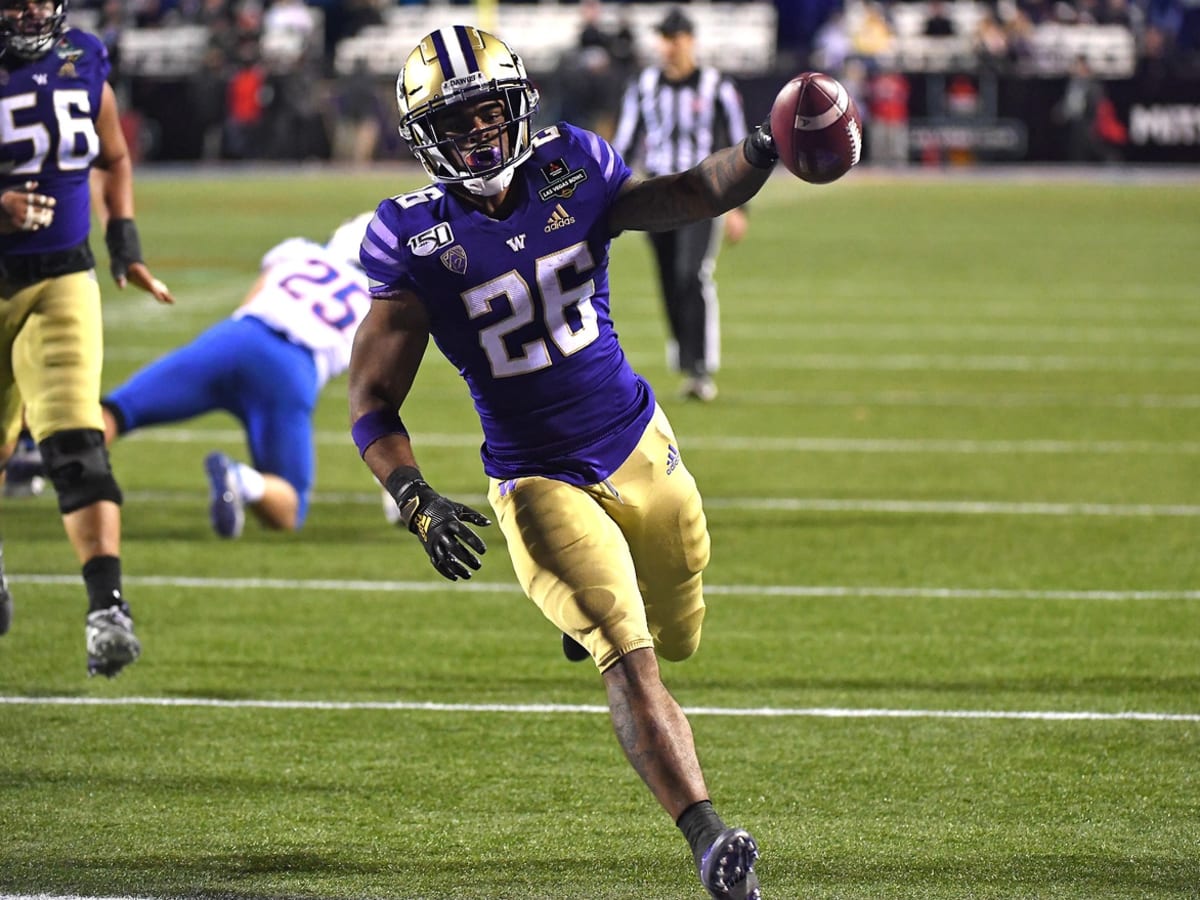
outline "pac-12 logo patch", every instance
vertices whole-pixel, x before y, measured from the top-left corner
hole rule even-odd
[[[460,245],[456,245],[451,247],[440,256],[440,260],[443,266],[455,274],[462,275],[466,273],[468,261],[467,254],[464,248]]]

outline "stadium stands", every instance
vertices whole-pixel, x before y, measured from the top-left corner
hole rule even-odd
[[[334,62],[335,71],[348,74],[362,60],[373,73],[394,75],[413,46],[426,34],[440,26],[457,23],[476,24],[519,42],[522,55],[531,71],[545,72],[555,70],[563,54],[576,46],[582,23],[577,5],[542,2],[534,4],[499,4],[494,23],[481,22],[470,7],[441,5],[402,5],[388,9],[385,25],[372,26],[338,44]],[[771,71],[775,63],[777,12],[772,2],[699,2],[688,5],[696,25],[698,51],[702,60],[717,63],[725,70],[737,74],[759,74]],[[610,26],[624,20],[630,24],[642,55],[651,56],[654,25],[662,18],[663,6],[653,3],[631,3],[615,7],[604,21]],[[521,40],[524,35],[537,35],[535,40]]]
[[[985,3],[959,0],[942,6],[954,24],[954,35],[930,37],[923,34],[931,4],[923,2],[895,3],[887,8],[894,31],[892,51],[878,56],[881,63],[909,72],[935,72],[970,71],[976,67],[979,58],[974,38],[989,7]],[[1039,24],[1032,29],[1026,56],[1016,63],[1019,73],[1030,76],[1062,76],[1076,57],[1085,57],[1096,76],[1109,78],[1128,77],[1134,70],[1136,62],[1136,38],[1131,30],[1119,25],[1065,24],[1051,22]],[[853,34],[867,11],[867,0],[850,0],[846,7],[846,27]]]

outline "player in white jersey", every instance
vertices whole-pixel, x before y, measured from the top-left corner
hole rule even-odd
[[[210,514],[214,531],[224,539],[241,535],[247,506],[266,528],[297,531],[305,521],[315,468],[311,418],[322,387],[348,367],[354,335],[370,304],[367,279],[358,262],[358,252],[371,212],[342,223],[325,246],[303,238],[289,238],[264,255],[260,275],[236,312],[205,331],[194,340],[144,368],[103,399],[107,442],[144,426],[177,422],[220,409],[234,415],[244,427],[251,461],[248,465],[217,451],[207,454],[204,465],[211,492]]]

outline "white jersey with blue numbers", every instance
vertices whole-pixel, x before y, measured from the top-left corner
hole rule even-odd
[[[410,290],[426,308],[434,342],[468,384],[485,435],[481,453],[486,474],[502,479],[538,474],[581,485],[603,482],[632,452],[655,410],[654,394],[647,382],[632,370],[617,339],[610,312],[608,268],[610,242],[608,211],[631,171],[601,136],[560,122],[532,136],[533,155],[517,169],[512,183],[513,211],[503,219],[493,219],[438,184],[382,201],[367,231],[360,257],[371,280],[372,295],[384,299]]]
[[[275,246],[262,259],[262,280],[258,289],[234,314],[234,319],[250,314],[295,343],[312,350],[320,386],[347,369],[355,333],[370,305],[367,275],[348,261],[333,254],[324,246],[302,238],[291,238]]]

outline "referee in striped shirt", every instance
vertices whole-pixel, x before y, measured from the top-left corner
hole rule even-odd
[[[645,67],[624,93],[620,116],[612,144],[626,161],[638,162],[651,177],[686,170],[716,150],[736,144],[746,136],[747,128],[740,96],[732,80],[713,67],[696,64],[694,24],[680,8],[673,8],[655,28],[660,36],[661,64]],[[714,376],[721,360],[717,292],[713,275],[724,226],[725,236],[732,244],[743,238],[747,225],[744,209],[734,209],[721,219],[700,222],[671,231],[650,233],[670,335],[667,350],[669,366],[683,376],[681,397],[707,402],[717,397]]]

